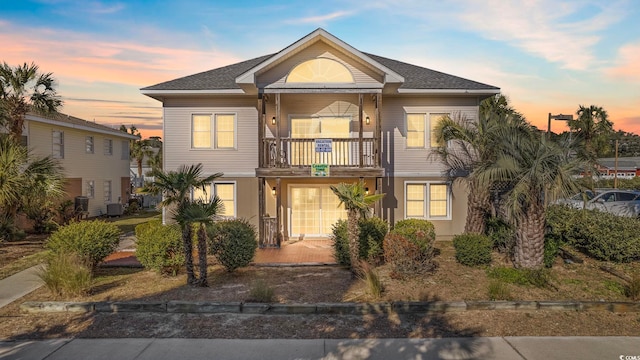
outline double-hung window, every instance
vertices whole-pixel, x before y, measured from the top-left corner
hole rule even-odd
[[[111,156],[113,153],[113,141],[110,139],[104,139],[104,155],[106,155]]]
[[[94,152],[94,137],[92,136],[86,136],[85,141],[85,150],[87,154],[93,154]]]
[[[197,149],[234,149],[236,145],[236,114],[194,114],[192,117],[192,148]]]
[[[104,196],[104,202],[106,203],[110,203],[112,200],[112,185],[111,180],[105,180],[103,184]]]
[[[64,132],[54,130],[52,133],[52,157],[58,159],[64,159]]]
[[[95,181],[93,180],[88,180],[86,183],[86,196],[89,198],[94,198],[95,196]]]
[[[236,182],[213,182],[215,183],[206,185],[204,190],[201,188],[194,188],[192,191],[192,196],[193,200],[200,200],[206,203],[209,203],[211,199],[217,196],[220,200],[223,206],[223,211],[218,213],[219,216],[230,217],[236,217]]]
[[[444,145],[437,140],[435,129],[439,122],[444,117],[449,115],[445,113],[409,113],[406,115],[407,135],[407,148],[423,149],[427,147],[427,143],[431,147],[440,147]]]
[[[451,220],[451,196],[448,185],[444,183],[430,182],[405,182],[405,218],[414,218],[434,220]]]

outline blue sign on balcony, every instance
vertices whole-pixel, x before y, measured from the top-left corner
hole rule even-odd
[[[332,139],[316,139],[315,142],[315,152],[325,153],[329,153],[332,152]]]

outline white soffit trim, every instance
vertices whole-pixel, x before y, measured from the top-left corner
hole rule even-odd
[[[240,89],[221,89],[217,90],[141,90],[141,93],[145,95],[238,95],[238,94],[242,95],[247,94],[244,90]]]
[[[480,89],[476,90],[468,89],[397,89],[398,93],[403,94],[461,94],[488,95],[499,94],[501,89]]]
[[[130,139],[139,139],[138,137],[115,129],[111,130],[94,128],[94,127],[75,124],[65,122],[41,117],[28,114],[25,118],[25,120],[30,121],[47,124],[54,125],[62,127],[75,129],[87,131],[96,133],[107,134],[116,137],[120,137]]]

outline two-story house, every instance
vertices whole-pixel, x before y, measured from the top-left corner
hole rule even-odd
[[[129,141],[137,137],[106,126],[60,113],[46,115],[27,113],[23,134],[23,142],[36,154],[43,156],[49,155],[59,160],[64,169],[66,181],[65,198],[75,201],[76,197],[86,197],[88,201],[88,216],[97,216],[107,214],[107,204],[118,203],[126,203],[130,195]]]
[[[376,214],[392,223],[409,217],[432,220],[439,238],[448,237],[463,231],[466,214],[466,195],[464,187],[448,183],[442,173],[444,167],[430,155],[433,146],[441,146],[433,136],[433,128],[443,115],[460,113],[469,118],[476,118],[480,101],[499,92],[499,88],[359,51],[322,29],[318,29],[279,52],[141,89],[142,93],[163,102],[164,170],[175,170],[182,164],[202,163],[206,174],[222,172],[225,176],[211,185],[207,196],[218,195],[226,206],[226,215],[248,218],[259,228],[261,246],[277,245],[278,233],[285,239],[295,237],[327,237],[336,220],[347,217],[329,186],[336,183],[364,180],[368,191],[387,195],[375,208]]]

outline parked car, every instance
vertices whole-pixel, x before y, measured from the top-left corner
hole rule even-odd
[[[577,194],[569,199],[563,199],[558,201],[559,204],[566,204],[578,209],[596,209],[605,212],[611,213],[619,216],[640,217],[640,191],[611,189],[607,190],[599,189],[594,192],[588,190],[582,193]]]

